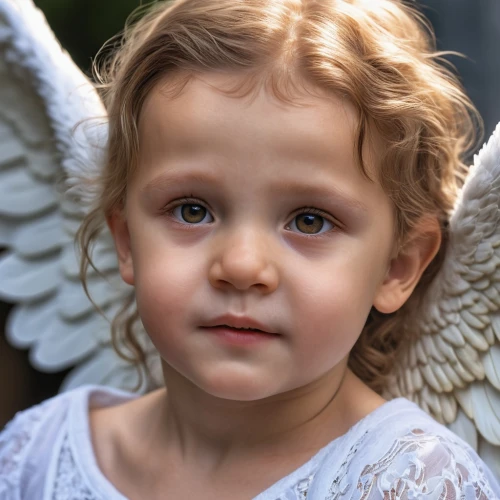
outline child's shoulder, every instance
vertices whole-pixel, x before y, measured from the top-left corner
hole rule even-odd
[[[47,438],[49,443],[54,440],[57,430],[65,420],[70,401],[81,394],[81,390],[78,390],[59,395],[44,402],[19,413],[9,422],[0,434],[0,497],[15,498],[13,492],[21,487],[23,476],[29,468],[28,461],[39,459],[43,452],[41,444],[37,446],[41,436]]]
[[[386,498],[439,498],[494,499],[500,498],[500,487],[490,471],[471,447],[448,429],[437,422],[411,402],[401,398],[385,404],[360,422],[342,438],[343,442],[340,448],[345,451],[339,453],[339,447],[326,456],[318,472],[311,497],[323,499],[361,497],[370,500]]]
[[[39,433],[48,421],[59,420],[64,419],[66,413],[71,399],[78,396],[81,390],[77,390],[56,396],[26,410],[18,412],[10,422],[8,423],[0,434],[0,477],[4,477],[11,469],[15,468],[17,463],[27,454],[27,450],[34,437]]]
[[[0,499],[5,500],[24,498],[32,498],[29,493],[22,494],[33,487],[39,490],[36,498],[41,498],[45,480],[50,477],[55,455],[58,449],[62,449],[61,437],[68,434],[69,422],[73,426],[85,426],[89,408],[90,400],[95,400],[94,405],[108,404],[112,398],[120,399],[121,393],[91,386],[87,386],[61,394],[33,407],[19,413],[6,426],[0,434]],[[35,479],[40,482],[34,486]]]

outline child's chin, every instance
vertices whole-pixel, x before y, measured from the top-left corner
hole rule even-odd
[[[236,387],[234,390],[218,391],[206,391],[212,396],[222,400],[244,402],[259,401],[270,397],[276,394],[270,393],[268,391],[258,391],[238,390]]]
[[[251,377],[239,375],[237,376],[233,374],[232,376],[222,377],[217,377],[216,379],[206,380],[197,384],[200,389],[213,396],[222,399],[236,401],[256,401],[268,398],[281,392],[270,380],[259,379],[259,377]]]

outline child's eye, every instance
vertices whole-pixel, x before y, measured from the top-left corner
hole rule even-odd
[[[304,234],[313,235],[317,235],[331,230],[335,227],[333,223],[328,220],[323,216],[313,212],[304,212],[296,215],[287,228]]]
[[[171,212],[174,217],[179,221],[186,224],[197,224],[208,223],[213,222],[213,218],[209,211],[202,205],[193,203],[183,204],[173,208]]]

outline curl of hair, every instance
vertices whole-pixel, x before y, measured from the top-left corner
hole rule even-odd
[[[142,107],[150,91],[168,75],[188,75],[183,84],[196,73],[210,71],[239,71],[251,76],[264,77],[277,97],[291,101],[299,78],[317,87],[347,99],[356,107],[359,118],[354,147],[360,167],[369,178],[361,151],[370,126],[374,127],[386,146],[377,173],[378,180],[394,204],[396,217],[396,235],[400,246],[421,217],[430,214],[439,218],[444,243],[407,303],[396,313],[385,315],[372,311],[348,361],[351,369],[374,390],[381,392],[398,356],[411,339],[407,325],[412,312],[440,267],[446,250],[448,217],[466,172],[464,160],[476,144],[476,133],[481,130],[481,119],[442,54],[436,51],[433,33],[423,16],[412,6],[397,0],[178,0],[156,3],[149,13],[125,30],[122,42],[95,72],[109,116],[108,160],[98,182],[100,195],[81,227],[78,238],[82,251],[81,271],[84,282],[88,267],[92,265],[92,246],[113,211],[122,209],[126,201],[127,181],[136,169],[139,148],[138,125]],[[127,360],[143,363],[145,358],[134,333],[139,321],[138,313],[127,305],[112,323],[113,340]]]

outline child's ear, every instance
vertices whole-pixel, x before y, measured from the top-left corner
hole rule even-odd
[[[436,255],[440,247],[442,238],[440,226],[436,217],[423,217],[409,235],[405,243],[396,257],[391,260],[385,277],[378,290],[374,300],[373,305],[379,312],[387,314],[395,312],[405,303],[417,285],[424,271]]]
[[[121,276],[124,282],[130,285],[134,285],[134,273],[129,231],[127,221],[122,210],[117,209],[110,215],[106,217],[107,223],[113,237],[119,264],[119,268]]]

